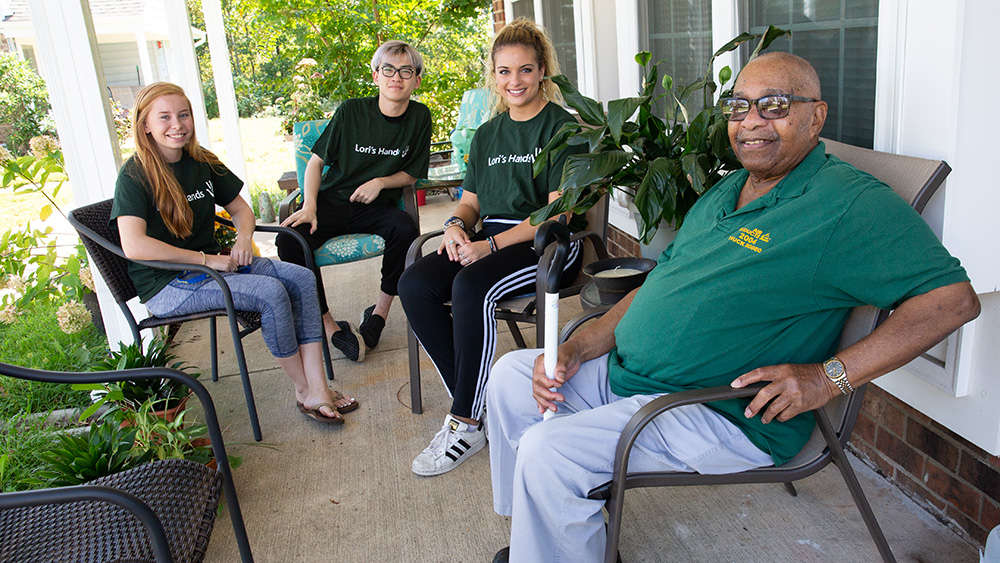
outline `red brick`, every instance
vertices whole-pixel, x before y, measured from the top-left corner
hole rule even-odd
[[[895,480],[902,490],[912,497],[917,497],[918,502],[923,502],[931,506],[937,510],[938,515],[943,515],[948,503],[930,491],[923,482],[912,478],[901,472],[896,475]]]
[[[980,523],[986,530],[991,530],[995,527],[1000,526],[1000,504],[984,497],[980,518]]]
[[[1000,471],[982,462],[966,451],[962,453],[961,459],[961,463],[958,474],[976,488],[994,500],[1000,502]]]
[[[886,394],[876,394],[870,398],[866,392],[865,403],[865,410],[870,417],[880,426],[888,430],[898,437],[903,437],[904,431],[905,416],[902,411],[891,404],[885,398]]]
[[[957,524],[959,528],[966,532],[973,541],[979,546],[984,546],[989,531],[980,526],[979,523],[959,512],[953,507],[949,506],[946,515]]]
[[[973,519],[978,520],[981,506],[982,494],[972,486],[955,477],[935,462],[931,461],[926,464],[924,476],[924,481],[928,489],[943,498],[959,510]]]
[[[866,459],[867,464],[872,467],[883,476],[891,480],[896,477],[897,473],[895,467],[886,459],[884,455],[869,444],[861,443],[851,443],[862,457]]]
[[[888,432],[879,431],[877,438],[876,447],[880,451],[893,462],[899,466],[905,471],[914,476],[922,476],[925,462],[925,456],[898,438]]]
[[[906,424],[906,442],[923,452],[939,463],[950,472],[957,472],[960,452],[956,445],[938,433],[920,424],[915,419],[909,418]]]
[[[876,436],[876,423],[867,414],[859,414],[855,428],[850,439],[853,441],[860,439],[869,444],[874,444]]]

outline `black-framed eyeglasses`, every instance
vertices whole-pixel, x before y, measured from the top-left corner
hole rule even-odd
[[[381,74],[386,77],[392,77],[398,72],[401,79],[406,80],[410,79],[414,74],[414,69],[406,67],[398,69],[391,65],[386,64],[381,66],[380,69]]]
[[[720,104],[724,116],[730,121],[743,121],[749,113],[751,106],[756,105],[759,116],[767,121],[787,117],[792,102],[816,102],[820,100],[799,96],[784,94],[765,95],[754,100],[733,97],[721,99]]]

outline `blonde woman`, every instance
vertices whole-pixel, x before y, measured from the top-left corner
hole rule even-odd
[[[536,177],[532,173],[535,156],[564,124],[575,119],[558,104],[558,88],[545,77],[559,73],[552,42],[530,21],[520,19],[502,28],[490,47],[486,83],[497,99],[496,116],[479,128],[473,138],[461,200],[452,217],[445,222],[445,233],[437,253],[423,258],[405,271],[399,282],[399,295],[410,325],[437,368],[453,399],[451,410],[431,444],[413,460],[412,471],[421,476],[437,475],[451,470],[485,445],[485,433],[481,424],[486,386],[497,342],[495,306],[501,299],[532,292],[539,258],[531,246],[537,226],[529,224],[529,215],[558,197],[557,192],[566,152]],[[579,244],[573,244],[566,269],[573,272],[579,269]],[[481,218],[484,222],[481,230],[474,229]],[[574,221],[571,227],[582,227],[582,221]]]
[[[243,184],[214,154],[200,146],[196,140],[191,103],[179,86],[159,81],[144,88],[135,99],[133,128],[136,152],[121,168],[117,182],[111,217],[119,231],[124,253],[132,260],[155,260],[206,265],[225,274],[237,309],[260,312],[264,342],[293,383],[298,407],[305,416],[323,423],[343,424],[341,413],[356,409],[358,402],[328,388],[322,364],[321,340],[323,336],[314,273],[303,267],[252,256],[251,241],[255,220],[252,210],[239,194]],[[156,269],[131,262],[128,269],[141,300],[154,316],[175,316],[224,307],[221,287],[203,274]],[[232,217],[239,233],[230,255],[222,255],[213,235],[215,206],[220,204]]]

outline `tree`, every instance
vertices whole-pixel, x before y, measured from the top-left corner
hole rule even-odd
[[[0,126],[7,131],[6,136],[9,149],[16,154],[25,154],[28,150],[28,143],[31,138],[54,130],[46,114],[50,107],[45,83],[30,67],[25,61],[21,60],[14,54],[0,53]]]

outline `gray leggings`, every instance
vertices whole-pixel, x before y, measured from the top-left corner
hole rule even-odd
[[[236,310],[260,312],[263,340],[273,356],[281,358],[295,355],[299,345],[320,342],[323,337],[323,329],[317,296],[315,274],[307,268],[293,264],[256,257],[245,272],[222,273],[231,290]],[[210,278],[199,279],[202,274],[186,273],[174,279],[147,302],[145,307],[155,316],[178,316],[225,307],[223,293],[218,284]]]

